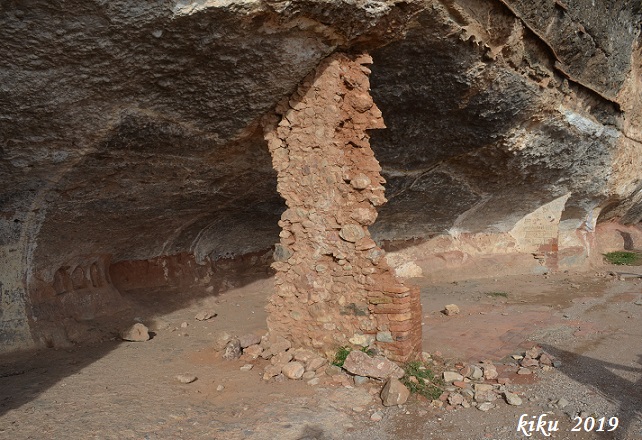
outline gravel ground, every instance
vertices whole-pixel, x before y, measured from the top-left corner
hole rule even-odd
[[[224,361],[213,345],[224,331],[236,334],[265,332],[264,303],[271,290],[271,279],[260,280],[216,297],[193,296],[188,292],[174,292],[169,306],[166,292],[131,297],[137,317],[155,329],[155,336],[148,342],[128,343],[112,340],[90,346],[0,357],[0,438],[5,439],[353,439],[498,439],[545,438],[542,432],[517,431],[520,415],[529,421],[544,414],[548,421],[558,421],[558,430],[549,437],[559,439],[642,439],[642,324],[640,320],[642,290],[638,280],[620,280],[584,274],[562,274],[548,277],[533,276],[422,286],[425,316],[425,350],[440,354],[449,365],[458,360],[478,362],[481,355],[500,365],[513,361],[508,354],[519,352],[536,343],[563,362],[560,367],[525,380],[516,379],[510,388],[524,399],[522,406],[510,406],[501,400],[487,413],[474,408],[438,409],[413,397],[402,407],[383,408],[377,394],[382,384],[373,382],[360,386],[339,384],[326,377],[314,388],[301,381],[266,382],[261,379],[263,364],[258,361],[251,371],[240,371],[243,361]],[[619,426],[612,432],[573,432],[573,416],[605,418],[605,430],[611,417],[619,417]],[[449,303],[457,303],[462,312],[454,317],[446,317],[438,311]],[[217,316],[207,321],[193,319],[204,308],[216,308]],[[177,374],[193,374],[199,379],[187,385],[176,381]],[[493,297],[487,292],[506,291],[506,297]],[[507,365],[506,371],[517,368]]]

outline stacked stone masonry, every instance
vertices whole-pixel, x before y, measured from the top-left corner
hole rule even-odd
[[[381,113],[370,96],[367,64],[373,62],[369,55],[351,56],[337,53],[325,60],[303,82],[290,99],[278,105],[275,112],[264,120],[265,135],[278,177],[278,190],[288,206],[279,223],[282,229],[275,252],[276,290],[267,307],[269,332],[289,338],[296,344],[330,352],[341,346],[378,346],[389,358],[407,360],[421,350],[421,308],[418,289],[406,286],[395,277],[384,258],[384,252],[371,238],[368,228],[377,218],[377,207],[386,202],[380,166],[370,147],[367,130],[385,128]]]

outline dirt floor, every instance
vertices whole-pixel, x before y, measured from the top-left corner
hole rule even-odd
[[[134,315],[155,332],[148,342],[122,342],[116,338],[99,344],[0,358],[0,439],[267,439],[494,439],[545,438],[542,432],[517,431],[519,421],[542,416],[548,421],[559,421],[559,430],[549,437],[556,439],[642,439],[642,280],[591,273],[515,277],[421,286],[424,311],[424,347],[442,366],[464,361],[494,360],[502,376],[512,379],[511,389],[523,398],[522,406],[510,406],[501,400],[487,413],[474,408],[438,409],[413,396],[403,407],[383,407],[377,394],[382,386],[374,381],[360,386],[323,376],[319,385],[311,386],[302,381],[265,382],[261,376],[266,360],[257,360],[250,371],[240,371],[243,361],[224,361],[215,347],[223,332],[239,335],[266,332],[264,305],[273,287],[270,277],[253,278],[244,285],[216,296],[204,292],[170,291],[138,292],[129,296]],[[563,362],[559,368],[529,376],[518,376],[512,354],[522,352],[536,343]],[[619,425],[613,432],[572,432],[574,416],[581,413],[584,419],[605,417],[605,431],[617,416]],[[213,308],[218,315],[207,321],[194,320],[197,312]],[[462,313],[447,317],[439,311],[454,302]],[[194,374],[198,379],[188,385],[175,380],[178,374]],[[603,271],[613,270],[642,273],[642,267],[610,267]],[[370,420],[375,411],[381,413],[382,421]],[[562,409],[555,403],[562,398],[569,402]]]

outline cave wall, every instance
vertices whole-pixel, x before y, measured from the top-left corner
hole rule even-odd
[[[624,130],[619,100],[613,97],[628,84],[626,72],[631,72],[631,50],[610,59],[608,67],[592,59],[582,60],[582,76],[588,87],[562,73],[550,47],[563,44],[556,52],[571,52],[572,40],[560,38],[557,19],[548,20],[552,34],[545,41],[529,29],[535,25],[521,19],[510,10],[521,7],[518,1],[509,9],[499,2],[482,5],[463,1],[455,10],[429,10],[417,15],[418,26],[411,28],[403,40],[391,43],[375,52],[372,80],[374,99],[381,107],[388,130],[373,133],[373,148],[383,164],[389,202],[384,208],[374,232],[379,239],[411,238],[441,233],[453,227],[469,232],[479,232],[489,229],[505,233],[522,217],[558,197],[569,193],[564,218],[584,219],[593,209],[631,196],[640,186],[638,162],[630,163],[628,169],[613,174],[613,163],[639,150],[639,143]],[[631,49],[635,42],[634,19],[616,24],[606,20],[613,29],[610,45],[623,33],[628,37],[618,41]],[[599,84],[605,69],[616,72],[608,86]],[[578,42],[574,50],[578,58],[589,56]],[[529,3],[528,12],[534,14],[544,7]],[[618,17],[632,11],[621,5]],[[405,68],[408,59],[413,59],[412,69]],[[580,21],[588,24],[592,15]],[[585,11],[578,3],[578,13]],[[454,44],[456,37],[464,42]]]
[[[120,310],[120,293],[108,276],[111,265],[187,254],[199,265],[267,249],[279,240],[278,221],[285,207],[259,122],[283,97],[290,96],[307,75],[332,53],[369,51],[372,56],[371,92],[388,128],[372,132],[371,145],[386,180],[386,203],[370,230],[376,242],[408,243],[408,258],[456,250],[457,238],[466,237],[478,251],[528,253],[534,249],[518,247],[526,238],[541,248],[551,268],[560,267],[557,251],[569,248],[568,266],[585,264],[589,257],[578,231],[590,233],[596,222],[619,219],[632,225],[642,220],[640,62],[640,4],[634,1],[548,0],[277,1],[78,1],[11,0],[0,4],[0,187],[0,346],[7,350],[45,343],[44,334],[63,318],[85,320]],[[557,232],[538,237],[518,226],[542,207],[559,203]]]

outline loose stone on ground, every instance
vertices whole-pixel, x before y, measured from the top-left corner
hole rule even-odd
[[[352,374],[380,379],[386,379],[389,377],[401,378],[404,374],[403,369],[393,362],[382,356],[377,356],[371,357],[367,354],[358,350],[353,350],[348,355],[344,363],[343,368]]]
[[[392,377],[388,379],[381,392],[381,396],[382,400],[384,406],[392,406],[404,404],[407,400],[411,392],[397,379]]]
[[[197,378],[195,375],[185,374],[181,374],[176,376],[176,378],[180,383],[187,384],[191,383],[197,380]]]
[[[142,342],[149,341],[150,337],[148,329],[143,323],[137,323],[125,330],[120,335],[122,340],[133,342]]]

